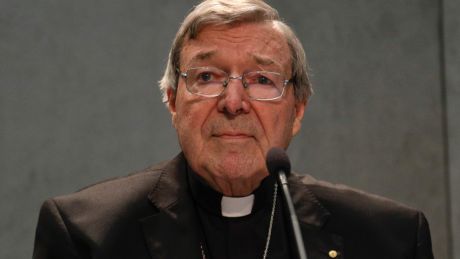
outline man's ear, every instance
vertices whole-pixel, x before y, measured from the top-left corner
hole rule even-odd
[[[304,102],[296,102],[295,107],[295,116],[293,124],[292,133],[293,137],[294,136],[300,131],[301,127],[301,125],[305,110],[307,106],[307,101]]]
[[[172,88],[171,87],[167,89],[167,93],[168,101],[167,99],[168,108],[171,114],[172,118],[172,123],[175,128],[176,124],[176,91]]]

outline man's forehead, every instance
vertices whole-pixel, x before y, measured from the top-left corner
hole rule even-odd
[[[210,60],[223,55],[229,55],[228,51],[235,53],[242,54],[255,63],[262,66],[276,65],[282,67],[289,65],[291,56],[287,41],[282,33],[271,23],[244,23],[246,24],[228,25],[209,25],[202,28],[198,34],[193,39],[189,39],[184,42],[181,54],[181,64],[185,65]]]

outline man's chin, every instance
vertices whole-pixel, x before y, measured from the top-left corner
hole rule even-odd
[[[260,155],[260,146],[258,142],[255,138],[251,137],[222,137],[220,138],[213,138],[207,145],[210,155],[220,157],[231,156],[238,160],[238,155],[245,158],[250,157],[255,157]]]

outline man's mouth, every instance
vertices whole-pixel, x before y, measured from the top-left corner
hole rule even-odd
[[[244,140],[249,138],[253,138],[253,136],[245,133],[233,132],[222,132],[224,133],[213,134],[213,137],[222,138],[220,139],[236,140],[240,140],[238,139]]]

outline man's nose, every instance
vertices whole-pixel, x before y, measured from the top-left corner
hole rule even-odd
[[[232,78],[228,82],[224,91],[219,98],[218,105],[218,111],[226,113],[233,115],[237,115],[250,112],[250,100],[242,81],[240,78]]]

